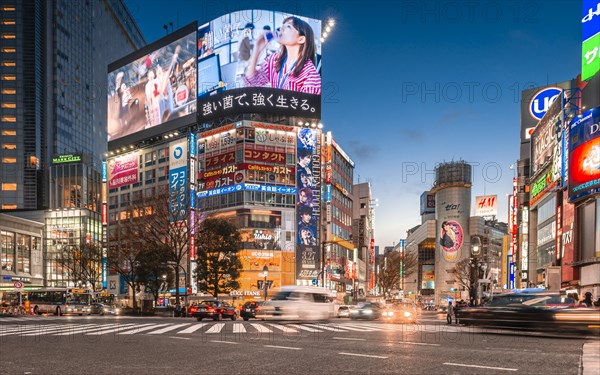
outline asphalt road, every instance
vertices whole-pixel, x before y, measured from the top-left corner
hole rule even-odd
[[[446,374],[579,374],[583,344],[590,338],[578,337],[552,337],[445,325],[436,315],[424,315],[418,324],[390,324],[342,319],[324,323],[291,323],[254,321],[197,321],[190,318],[74,317],[46,317],[0,318],[0,374],[194,374],[198,373],[239,374]]]

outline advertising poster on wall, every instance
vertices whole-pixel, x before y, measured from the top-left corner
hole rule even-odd
[[[227,14],[198,27],[198,79],[199,117],[202,122],[213,118],[246,112],[265,112],[313,118],[320,118],[321,79],[321,21],[305,17],[291,15],[283,12],[260,10],[246,10]]]
[[[421,266],[422,268],[421,289],[434,289],[435,285],[434,280],[435,282],[435,266],[433,265],[423,265]]]
[[[439,242],[445,259],[448,261],[453,261],[457,259],[459,255],[459,251],[463,243],[463,231],[462,227],[458,222],[453,220],[443,221],[441,225]]]
[[[120,62],[111,64],[108,76],[108,141],[113,141],[119,138],[151,128],[184,116],[196,113],[197,99],[197,93],[196,86],[197,82],[196,63],[197,50],[196,43],[196,32],[193,31],[165,45],[160,45],[144,54],[135,53],[138,57],[118,67],[112,65]],[[195,28],[195,24],[190,27]]]
[[[596,107],[575,118],[570,125],[570,140],[569,144],[570,148],[569,163],[569,201],[572,202],[580,199],[592,193],[600,191],[600,107]]]
[[[315,210],[314,200],[316,185],[315,179],[313,177],[313,155],[319,151],[317,148],[317,134],[316,130],[307,128],[298,128],[297,151],[297,163],[296,167],[298,195],[296,218],[297,218],[297,271],[299,279],[314,279],[314,275],[319,273],[320,257],[318,235],[318,216]],[[301,191],[303,196],[299,196]]]
[[[108,188],[112,189],[131,184],[137,183],[139,178],[139,152],[134,152],[129,154],[111,159],[107,161],[108,183]]]

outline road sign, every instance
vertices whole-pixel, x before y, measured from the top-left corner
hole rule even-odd
[[[23,288],[23,283],[19,281],[15,281],[13,285],[14,285],[15,288],[19,289]]]
[[[312,283],[313,286],[317,286],[319,281],[317,280],[319,279],[314,279],[313,278]]]

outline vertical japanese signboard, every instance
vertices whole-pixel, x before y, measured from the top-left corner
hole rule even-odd
[[[319,243],[318,223],[319,221],[316,205],[313,200],[302,200],[298,197],[297,212],[297,250],[296,254],[297,274],[297,279],[311,280],[318,277],[321,258]],[[298,191],[303,191],[310,190],[312,197],[316,195],[317,184],[314,175],[321,172],[316,170],[313,161],[315,154],[319,152],[317,145],[317,131],[313,129],[305,128],[298,129],[296,179]]]
[[[600,69],[600,0],[583,0],[582,25],[582,68],[581,81],[592,78]]]
[[[169,143],[169,150],[170,157],[169,162],[169,206],[171,222],[177,222],[181,221],[186,217],[187,205],[187,163],[188,147],[187,138]]]

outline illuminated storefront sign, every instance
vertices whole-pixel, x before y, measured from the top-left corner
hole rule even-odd
[[[131,184],[137,183],[139,178],[138,174],[139,172],[139,152],[134,152],[129,154],[111,159],[108,162],[108,185],[109,189],[112,189]]]
[[[569,178],[569,201],[572,202],[588,195],[600,192],[600,106],[588,111],[574,119],[570,126]]]
[[[265,185],[246,183],[236,184],[231,186],[204,191],[199,191],[197,194],[197,198],[201,199],[202,198],[241,191],[252,191],[267,192],[287,194],[296,194],[297,189],[294,187],[277,186]]]
[[[531,194],[530,205],[532,205],[543,196],[543,193],[549,190],[557,185],[557,181],[553,181],[553,169],[542,175],[532,186],[530,190]]]
[[[170,157],[169,162],[169,189],[170,203],[169,207],[171,216],[171,221],[181,221],[186,217],[187,207],[187,201],[186,197],[188,181],[187,176],[188,144],[187,139],[184,139],[170,143],[169,148]]]
[[[61,155],[52,159],[52,163],[55,164],[62,164],[67,163],[80,162],[81,160],[81,156],[79,155],[72,155],[68,154],[70,155]]]

